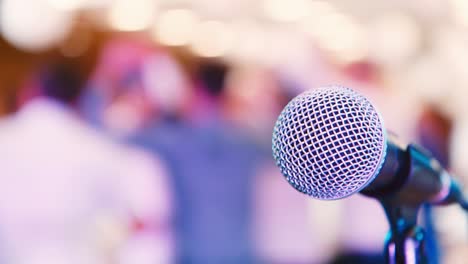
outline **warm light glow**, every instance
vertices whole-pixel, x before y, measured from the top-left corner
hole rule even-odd
[[[205,57],[216,57],[225,55],[227,51],[231,48],[233,40],[233,36],[232,32],[227,25],[222,22],[218,21],[207,21],[199,24],[194,29],[195,35],[192,41],[192,50],[200,56]]]
[[[449,93],[447,90],[442,88],[450,87],[454,84],[448,81],[453,79],[453,76],[443,62],[433,54],[429,55],[426,55],[416,60],[398,76],[399,80],[403,81],[403,87],[407,87],[408,92],[413,91],[423,100],[429,102],[436,102],[439,104],[444,101]]]
[[[281,0],[264,0],[264,9],[267,16],[274,20],[281,21],[296,21],[308,15],[311,9],[311,1],[307,0],[287,0],[289,1]]]
[[[452,12],[455,19],[458,23],[464,26],[468,26],[468,1],[464,0],[451,0],[450,3],[452,8]]]
[[[284,65],[293,63],[298,62],[298,58],[302,58],[307,55],[307,50],[310,49],[310,43],[301,35],[286,29],[270,29],[269,31],[264,33],[266,36],[266,41],[267,45],[264,46],[261,53],[263,57],[263,60],[267,65],[274,66]]]
[[[191,40],[194,33],[193,27],[197,24],[198,19],[195,13],[190,10],[186,9],[177,9],[173,10],[169,10],[162,14],[157,21],[153,33],[155,38],[163,44],[171,46],[179,46],[188,44]]]
[[[44,0],[51,6],[57,9],[66,11],[75,10],[84,6],[85,3],[89,2],[89,0]]]
[[[5,0],[0,3],[0,19],[1,33],[6,40],[15,46],[22,49],[34,51],[47,49],[62,41],[66,36],[71,28],[73,22],[73,18],[72,14],[60,11],[53,8],[41,1],[15,0]]]
[[[265,48],[267,42],[265,36],[265,30],[259,24],[252,20],[242,20],[238,21],[234,21],[231,25],[231,27],[235,36],[235,43],[230,51],[229,55],[232,59],[247,62],[253,62],[261,59],[262,55],[266,52]]]
[[[152,24],[156,11],[156,1],[152,0],[116,0],[110,11],[109,16],[109,21],[111,26],[118,30],[125,31],[136,31],[143,30],[147,28]]]
[[[334,6],[329,2],[323,1],[311,1],[310,4],[309,8],[310,8],[309,12],[309,16],[317,16],[329,14],[336,11],[335,10]]]
[[[311,2],[309,15],[300,20],[298,24],[299,30],[310,36],[315,40],[319,47],[327,51],[341,62],[346,63],[359,60],[365,57],[368,51],[367,38],[367,33],[364,27],[351,17],[338,12],[330,3],[321,1]]]
[[[316,33],[318,27],[320,27],[319,23],[323,18],[331,15],[337,12],[335,9],[329,2],[317,1],[312,1],[311,4],[309,14],[300,21],[298,25],[300,30],[307,34],[314,36]]]
[[[83,8],[87,8],[91,9],[96,8],[96,9],[103,8],[108,8],[116,1],[114,0],[81,0],[84,2],[82,6]]]
[[[268,67],[288,64],[292,62],[296,63],[308,56],[306,51],[310,50],[310,42],[303,34],[293,31],[288,28],[269,27],[261,24],[253,20],[239,20],[231,24],[231,28],[235,36],[235,41],[229,53],[229,58],[241,63],[250,63],[267,66]]]
[[[433,74],[425,76],[427,82],[431,82],[435,90],[431,99],[436,102],[441,102],[442,98],[446,98],[444,107],[454,114],[461,113],[465,113],[468,109],[466,102],[468,94],[466,87],[468,83],[468,68],[466,63],[468,56],[467,43],[468,45],[468,39],[465,34],[465,30],[449,27],[444,27],[436,30],[432,40],[433,46],[433,56],[437,59],[433,67]],[[437,83],[431,79],[441,79]]]
[[[311,25],[310,30],[320,47],[327,50],[339,60],[343,62],[349,62],[359,60],[366,56],[368,49],[366,40],[367,40],[366,32],[362,26],[350,17],[343,14],[334,13],[319,18],[315,24]]]
[[[256,8],[255,1],[249,5],[248,2],[250,0],[165,0],[172,3],[176,1],[182,2],[179,4],[185,6],[190,5],[192,9],[202,12],[206,17],[221,18],[229,18],[233,17],[237,15],[243,11],[249,11],[252,7]]]
[[[369,40],[370,56],[377,62],[388,64],[397,65],[403,62],[418,51],[421,45],[421,30],[412,18],[403,14],[395,14],[385,16],[372,23],[371,22]]]

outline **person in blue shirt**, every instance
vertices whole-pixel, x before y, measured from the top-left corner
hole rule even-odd
[[[250,236],[251,213],[252,182],[262,158],[260,150],[248,135],[223,118],[222,101],[224,78],[228,70],[222,63],[210,63],[201,65],[197,72],[197,111],[191,112],[189,119],[169,114],[132,137],[132,142],[158,154],[166,163],[170,172],[175,195],[176,241],[178,245],[178,263],[254,263],[252,240]]]

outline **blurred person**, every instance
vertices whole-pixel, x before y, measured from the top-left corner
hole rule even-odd
[[[178,112],[177,110],[185,107],[175,106],[173,113],[154,120],[153,124],[148,125],[129,140],[158,154],[167,162],[174,188],[176,209],[177,259],[179,263],[255,263],[251,234],[252,205],[251,196],[253,177],[261,161],[256,144],[226,118],[223,99],[225,83],[224,79],[229,69],[223,62],[201,62],[194,78],[195,88],[190,107]]]
[[[144,94],[143,88],[142,71],[142,66],[147,58],[153,54],[153,48],[145,40],[135,39],[130,40],[124,37],[120,37],[108,41],[101,50],[96,67],[88,84],[89,88],[85,92],[79,102],[80,111],[84,118],[96,127],[103,128],[112,135],[118,137],[124,137],[142,126],[147,117],[152,115],[152,105]]]
[[[111,40],[105,45],[99,57],[97,65],[89,84],[90,88],[85,93],[79,103],[80,110],[85,119],[89,120],[93,125],[102,129],[117,139],[123,140],[145,128],[157,119],[170,115],[177,115],[187,107],[191,92],[185,72],[175,59],[163,49],[155,47],[144,39],[139,39],[120,37]]]
[[[170,204],[171,200],[163,167],[141,150],[126,148],[115,144],[90,128],[78,118],[74,106],[81,93],[86,76],[81,76],[75,62],[63,58],[48,64],[30,79],[29,88],[34,91],[19,112],[0,123],[0,160],[2,183],[0,193],[0,262],[28,264],[55,263],[172,263],[172,241],[170,225],[171,209]]]
[[[120,140],[143,147],[162,159],[167,164],[174,193],[177,263],[250,263],[254,262],[250,233],[251,211],[250,182],[258,163],[257,149],[250,139],[227,120],[224,109],[224,78],[229,68],[222,63],[212,62],[203,63],[197,68],[193,83],[189,83],[188,79],[179,65],[170,55],[162,50],[149,48],[138,41],[119,39],[109,43],[102,55],[92,82],[92,90],[99,90],[92,95],[93,101],[88,101],[87,114],[100,127]]]
[[[271,136],[274,125],[283,105],[287,102],[289,94],[280,86],[280,82],[274,71],[261,66],[249,65],[236,65],[227,77],[226,90],[224,97],[226,117],[232,122],[245,129],[246,133],[250,134],[269,151],[271,147]]]

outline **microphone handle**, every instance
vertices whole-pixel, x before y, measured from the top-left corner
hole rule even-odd
[[[461,201],[461,189],[452,178],[453,178],[427,150],[415,144],[410,144],[405,147],[392,138],[387,141],[387,154],[382,168],[374,181],[361,191],[362,194],[379,199],[391,199],[400,204],[419,206],[424,203],[441,204],[448,204]]]

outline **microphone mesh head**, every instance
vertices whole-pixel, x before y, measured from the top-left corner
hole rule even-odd
[[[289,102],[279,116],[273,131],[272,145],[273,155],[282,173],[291,185],[299,191],[318,199],[327,200],[341,199],[358,192],[370,183],[378,173],[383,163],[386,149],[386,142],[382,119],[371,103],[364,97],[350,89],[336,86],[330,86],[307,91],[299,95]]]

